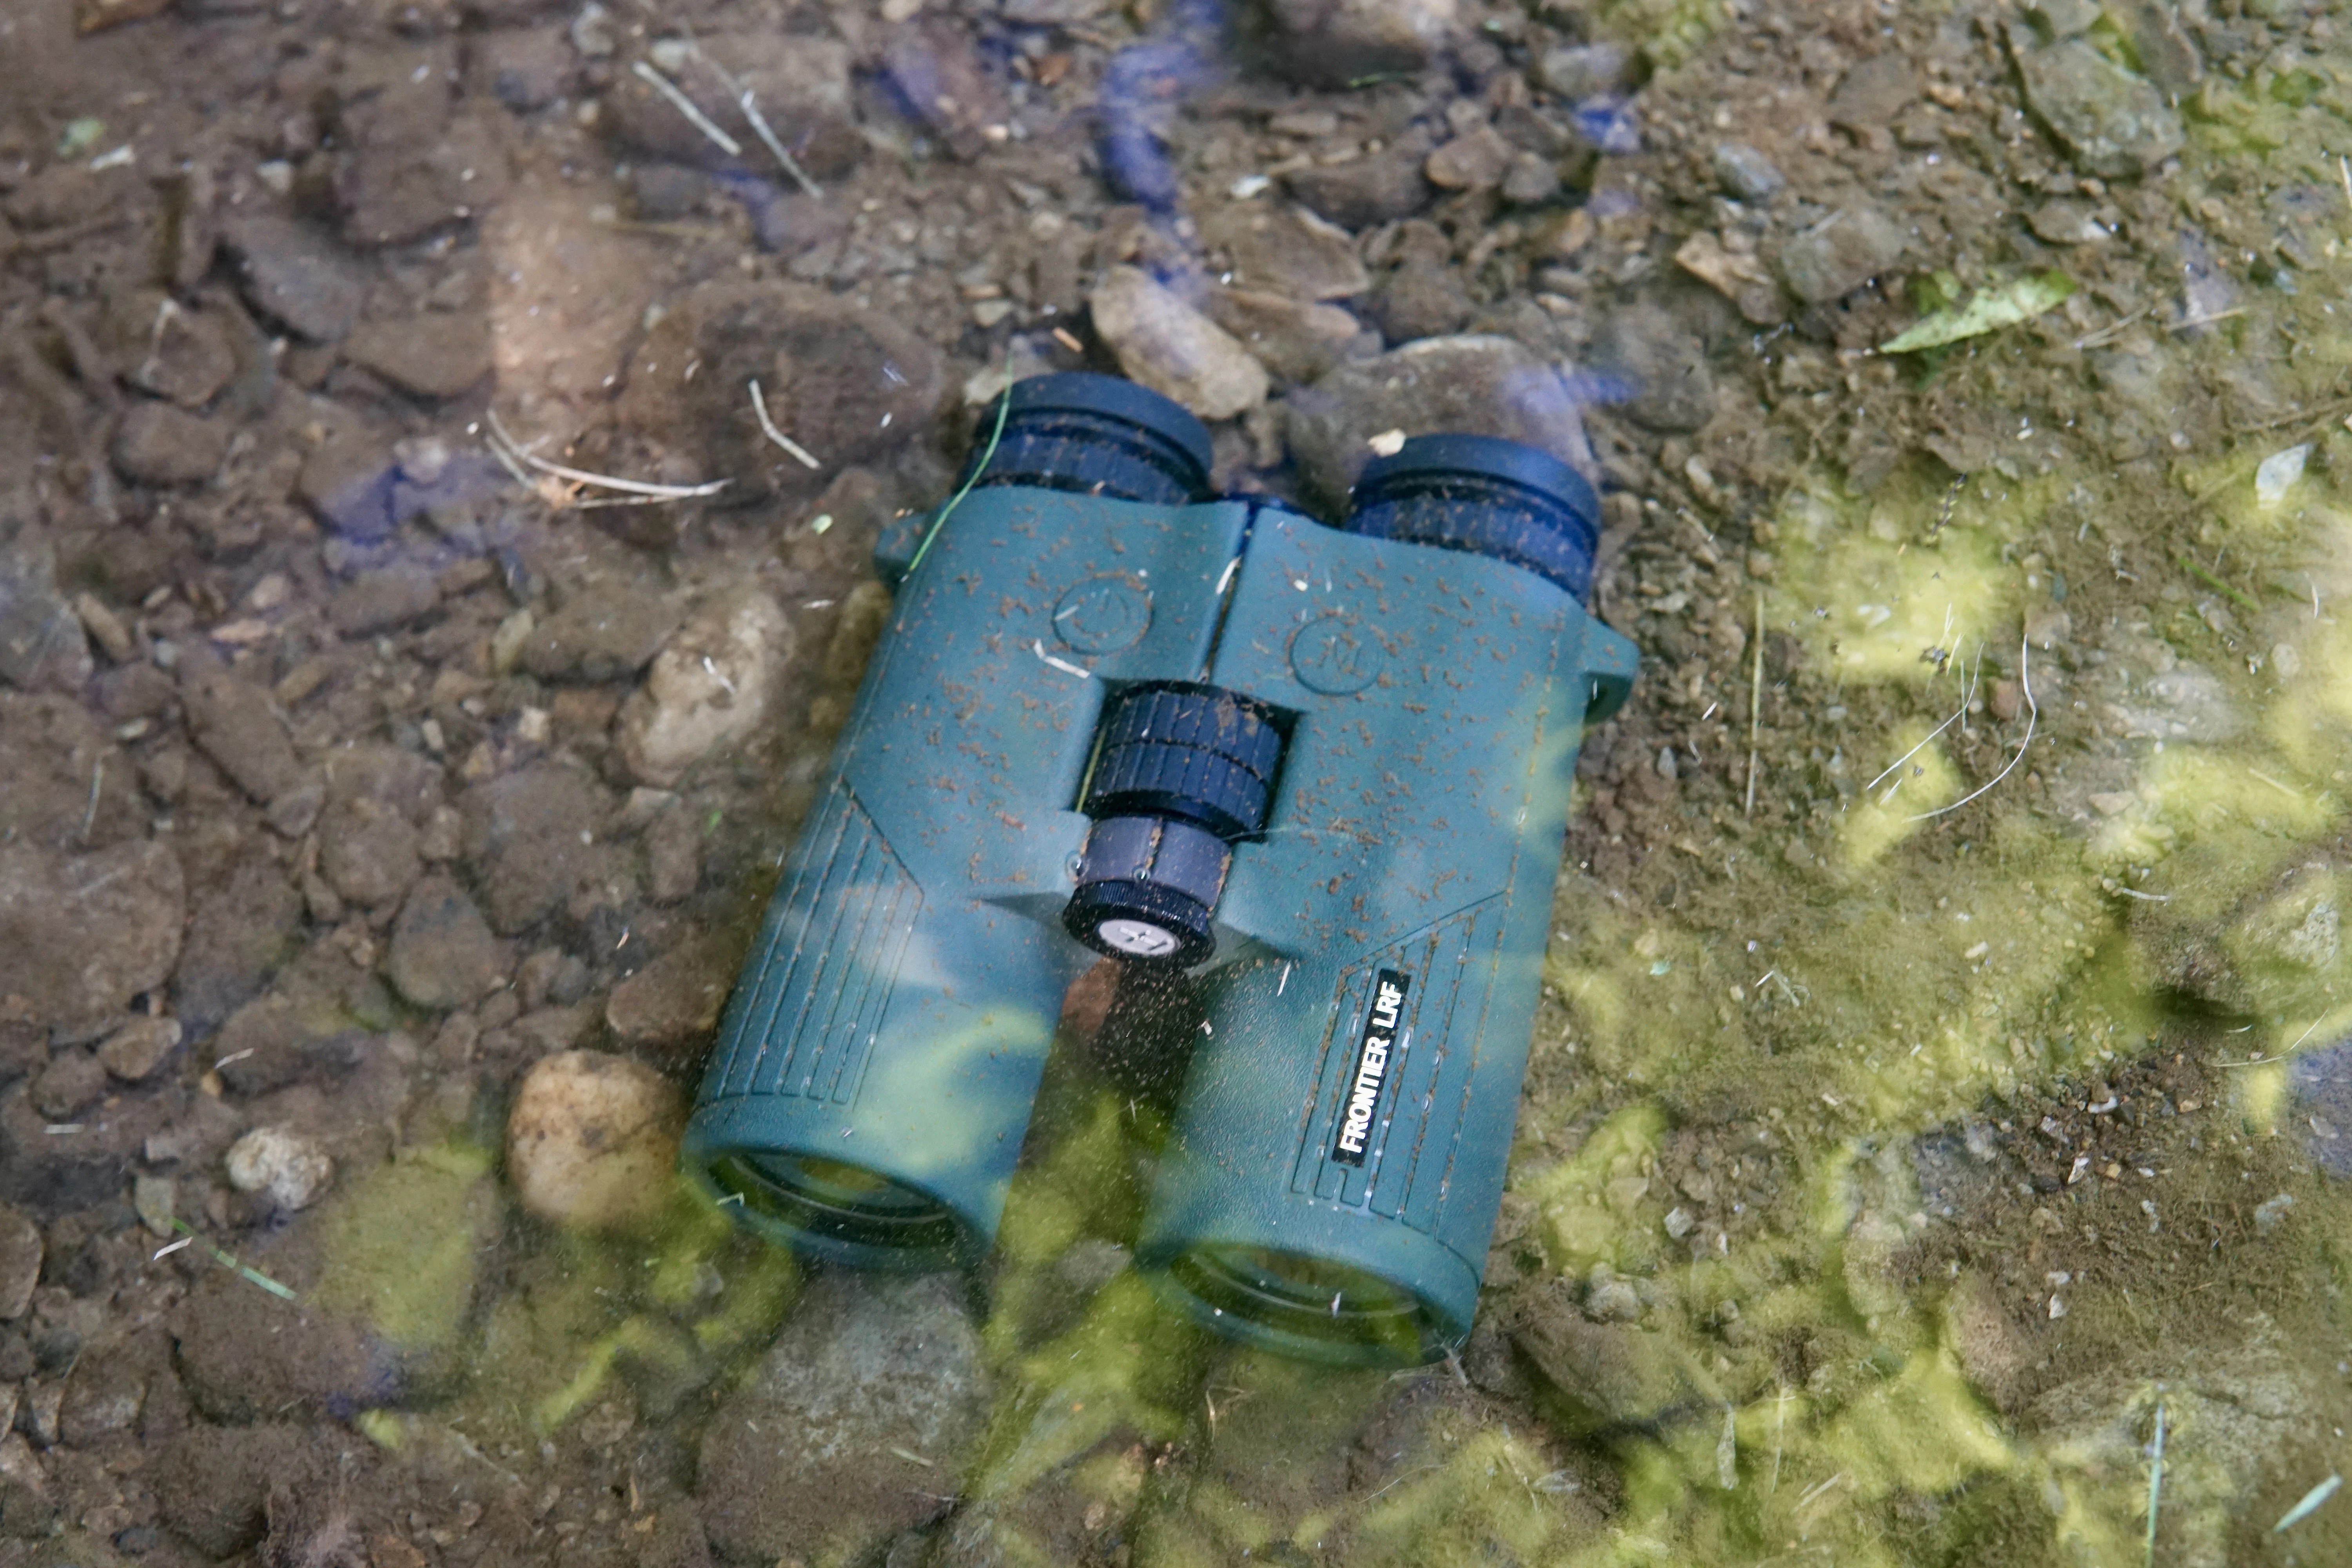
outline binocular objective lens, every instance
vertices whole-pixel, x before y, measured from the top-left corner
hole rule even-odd
[[[962,1228],[952,1212],[929,1195],[866,1168],[822,1158],[771,1152],[737,1152],[720,1156],[709,1166],[712,1181],[729,1198],[740,1200],[746,1214],[765,1218],[799,1235],[838,1242],[859,1249],[900,1254],[909,1267],[930,1267],[962,1242]]]
[[[1378,1277],[1337,1262],[1273,1249],[1232,1246],[1202,1246],[1182,1254],[1168,1268],[1171,1279],[1212,1312],[1258,1329],[1260,1337],[1318,1360],[1388,1364],[1421,1364],[1442,1352],[1444,1346],[1421,1301],[1412,1292]]]

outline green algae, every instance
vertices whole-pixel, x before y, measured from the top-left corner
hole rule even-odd
[[[329,1215],[324,1242],[325,1258],[315,1298],[320,1308],[361,1317],[386,1343],[413,1355],[444,1351],[454,1344],[466,1326],[473,1305],[480,1255],[503,1221],[503,1207],[487,1152],[467,1145],[441,1143],[372,1172]]]

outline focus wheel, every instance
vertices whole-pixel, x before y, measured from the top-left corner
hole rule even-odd
[[[1102,730],[1105,749],[1137,743],[1156,742],[1197,748],[1227,757],[1262,781],[1270,782],[1281,752],[1282,738],[1257,704],[1219,689],[1161,685],[1135,688],[1125,693],[1104,720]]]
[[[1234,694],[1211,689],[1159,687],[1136,689],[1122,695],[1103,725],[1103,745],[1081,809],[1095,818],[1130,816],[1165,816],[1194,823],[1229,842],[1256,834],[1265,821],[1282,739],[1260,707]]]

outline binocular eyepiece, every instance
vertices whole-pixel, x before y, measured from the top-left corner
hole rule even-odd
[[[755,1227],[803,1251],[862,1266],[927,1268],[972,1262],[992,1245],[1066,988],[1097,957],[1192,972],[1209,1025],[1189,1067],[1135,1254],[1167,1300],[1217,1331],[1322,1361],[1418,1364],[1466,1337],[1503,1180],[1540,975],[1575,752],[1584,728],[1622,702],[1635,668],[1632,647],[1586,616],[1598,506],[1582,478],[1543,452],[1485,437],[1424,436],[1369,464],[1337,529],[1266,500],[1211,498],[1209,437],[1187,412],[1112,377],[1061,374],[1017,382],[981,426],[1000,429],[959,503],[884,539],[876,561],[897,597],[851,721],[729,1006],[687,1137],[686,1165]]]

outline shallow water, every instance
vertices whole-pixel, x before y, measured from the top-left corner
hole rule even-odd
[[[2339,1273],[2352,1121],[2344,905],[2352,409],[2339,298],[2352,237],[2352,47],[2331,10],[2269,0],[1980,6],[1096,5],[0,5],[0,1563],[2324,1563],[2345,1558],[2348,1342]],[[675,1178],[676,1142],[726,1000],[891,613],[871,556],[951,492],[1008,374],[1125,372],[1208,420],[1216,487],[1337,517],[1365,458],[1409,434],[1468,428],[1549,447],[1602,490],[1593,612],[1642,652],[1632,700],[1584,740],[1507,1186],[1468,1341],[1424,1367],[1335,1370],[1230,1344],[1168,1310],[1130,1262],[1198,1005],[1076,957],[999,1237],[978,1265],[909,1278],[797,1261]]]

